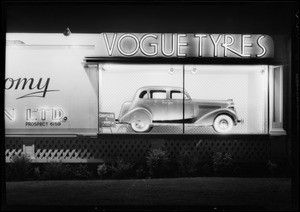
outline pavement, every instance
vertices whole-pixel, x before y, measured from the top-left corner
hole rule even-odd
[[[33,181],[11,182],[6,182],[6,199],[7,203],[6,208],[11,209],[29,208],[33,210],[36,207],[40,209],[52,207],[58,208],[63,207],[78,209],[86,207],[95,210],[103,210],[115,208],[124,209],[132,207],[157,209],[163,208],[173,210],[199,209],[218,210],[234,209],[243,210],[292,210],[291,178],[246,178],[198,177],[196,178],[176,178],[154,179],[107,180],[68,180],[46,181]]]

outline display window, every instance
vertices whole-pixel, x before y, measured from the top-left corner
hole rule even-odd
[[[115,118],[115,125],[111,127],[106,125],[107,119],[99,118],[99,131],[105,133],[183,133],[183,112],[182,108],[183,104],[182,97],[179,92],[183,89],[183,65],[177,65],[121,64],[106,63],[99,66],[99,110],[100,114],[105,113],[112,114]]]
[[[185,133],[203,133],[208,134],[221,133],[244,134],[266,134],[268,131],[268,108],[268,65],[185,65],[185,89],[193,99],[185,104],[189,107],[185,111],[186,118],[190,118],[190,112],[187,110],[194,110],[194,117],[196,117],[198,125],[191,123],[187,123],[185,129]]]
[[[178,64],[174,65],[158,64],[125,64],[103,63],[99,65],[99,133],[132,133],[197,134],[269,134],[268,118],[269,114],[268,107],[268,86],[270,70],[268,65],[194,65]],[[116,117],[111,126],[107,124],[109,117]]]

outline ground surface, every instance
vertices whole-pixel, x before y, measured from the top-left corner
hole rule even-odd
[[[291,209],[291,180],[287,178],[220,178],[216,177],[204,178],[153,179],[127,180],[107,180],[41,181],[7,182],[6,185],[7,202],[8,206],[33,205],[45,206],[56,205],[62,205],[111,206],[137,205],[142,206],[189,206],[193,207],[202,206],[240,206],[241,208],[258,207],[269,210]]]

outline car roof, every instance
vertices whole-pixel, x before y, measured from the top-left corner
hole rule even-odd
[[[182,87],[170,86],[146,86],[142,87],[138,89],[139,91],[142,90],[178,90],[183,91],[183,88]]]

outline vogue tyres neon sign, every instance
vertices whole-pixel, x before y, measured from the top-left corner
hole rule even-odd
[[[274,56],[274,43],[271,37],[267,35],[257,34],[187,34],[155,33],[102,33],[98,42],[97,49],[97,56],[106,57],[186,57],[196,57],[203,58],[207,57],[232,58],[270,58]]]

